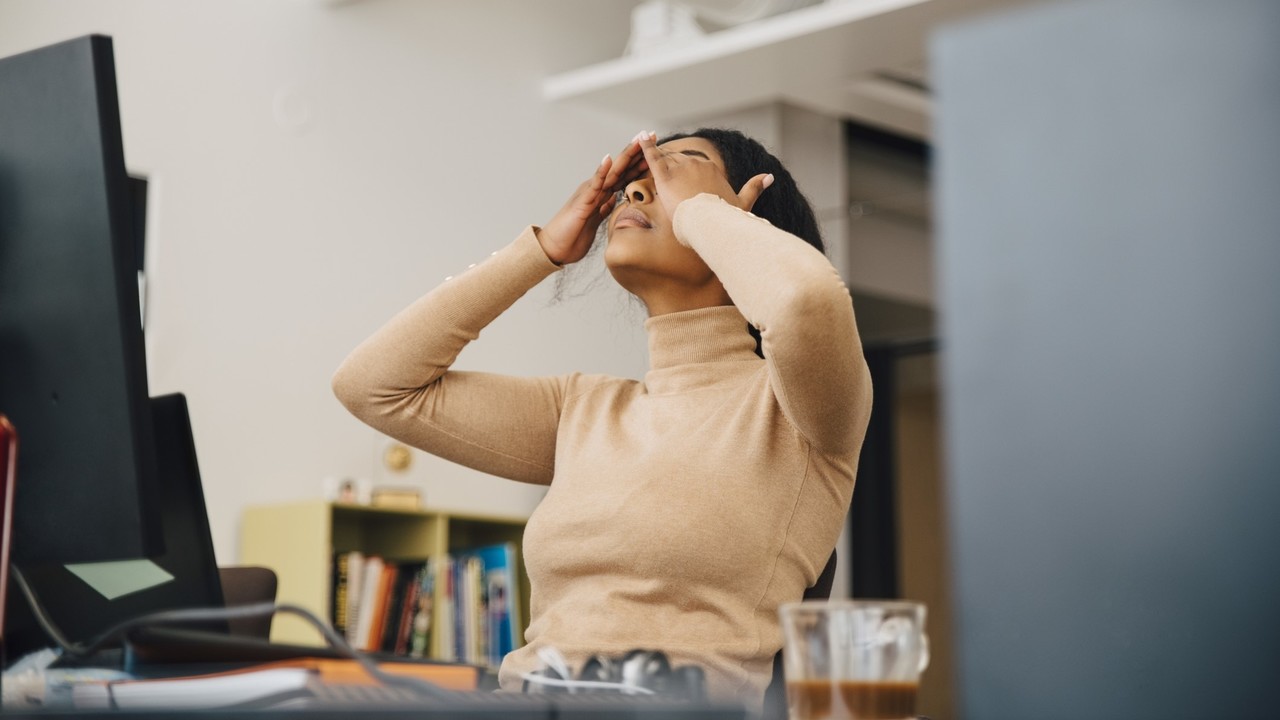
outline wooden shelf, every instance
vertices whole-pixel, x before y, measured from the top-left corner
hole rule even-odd
[[[451,552],[508,541],[516,545],[522,623],[528,624],[529,584],[522,557],[521,541],[526,520],[522,518],[476,515],[427,509],[393,509],[315,500],[288,504],[246,508],[241,523],[241,564],[270,567],[278,576],[277,602],[296,604],[322,617],[329,617],[334,553],[355,550],[395,560],[420,560],[440,558]],[[299,644],[324,644],[316,630],[297,617],[280,615],[273,622],[272,641]],[[438,587],[435,608],[440,612],[443,588]],[[441,657],[443,648],[432,647],[432,656]]]
[[[831,0],[827,2],[710,34],[689,44],[609,61],[545,78],[543,97],[554,102],[578,102],[645,121],[674,124],[773,102],[786,102],[832,116],[856,118],[918,137],[927,136],[929,105],[927,94],[879,76],[879,72],[923,68],[929,34],[938,25],[994,8],[1018,4],[1021,0]]]

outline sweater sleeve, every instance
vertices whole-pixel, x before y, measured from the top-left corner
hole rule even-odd
[[[443,458],[494,475],[525,482],[548,484],[552,477],[558,420],[568,378],[528,378],[449,370],[459,353],[480,331],[557,267],[547,259],[531,228],[527,229],[510,245],[455,278],[451,278],[399,313],[347,357],[332,379],[333,390],[342,404],[363,422],[392,437]]]
[[[855,321],[850,293],[836,270],[822,253],[797,237],[708,193],[681,202],[673,218],[676,239],[694,249],[716,274],[742,315],[759,330],[771,385],[784,413],[807,440],[820,450],[832,453],[857,452],[865,432],[871,409],[871,383]]]

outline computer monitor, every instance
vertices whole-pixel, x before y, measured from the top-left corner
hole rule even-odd
[[[223,606],[223,593],[212,541],[186,398],[180,393],[151,398],[149,405],[156,443],[159,484],[156,507],[162,521],[164,552],[148,559],[158,582],[121,594],[100,592],[75,573],[80,568],[59,563],[24,564],[23,575],[39,594],[43,610],[66,638],[78,644],[87,644],[115,625],[156,611],[189,608],[215,608]],[[22,594],[11,591],[9,632],[5,638],[8,661],[16,661],[26,653],[53,644],[36,622]],[[182,626],[188,630],[226,635],[229,627],[224,620]],[[107,647],[113,648],[121,644],[115,641]]]
[[[934,40],[935,121],[948,518],[953,563],[959,716],[970,718],[1220,718],[1274,713],[1280,639],[1280,481],[1280,340],[1276,312],[1280,305],[1280,142],[1280,51],[1275,41],[1280,5],[1271,0],[1208,4],[1194,0],[1050,3],[952,28]]]
[[[12,552],[15,564],[89,562],[153,555],[163,550],[158,516],[151,506],[157,485],[128,185],[124,164],[111,38],[92,35],[0,59],[0,407],[21,434],[23,445],[18,461]]]

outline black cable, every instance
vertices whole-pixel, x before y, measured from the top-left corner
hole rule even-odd
[[[87,654],[76,644],[65,637],[44,611],[44,607],[34,589],[30,586],[17,564],[11,564],[10,568],[12,577],[25,597],[29,606],[33,613],[38,625],[54,642],[64,653],[79,657]]]
[[[289,604],[262,603],[225,608],[201,608],[158,611],[120,622],[109,628],[87,645],[78,644],[67,639],[48,616],[36,593],[17,566],[11,565],[12,575],[28,602],[39,625],[63,652],[77,658],[87,657],[117,639],[124,639],[128,632],[141,627],[159,625],[178,625],[211,621],[259,617],[280,612],[301,616],[316,628],[330,645],[345,657],[356,662],[372,678],[387,687],[401,687],[434,700],[454,700],[456,695],[427,681],[412,677],[392,674],[381,670],[373,660],[363,653],[354,649],[328,624],[305,608]]]

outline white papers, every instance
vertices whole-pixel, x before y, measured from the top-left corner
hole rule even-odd
[[[94,683],[75,686],[72,695],[76,708],[104,709],[114,707],[121,709],[142,709],[153,708],[186,709],[225,707],[306,689],[312,671],[301,668],[279,668],[265,670],[198,677]]]

